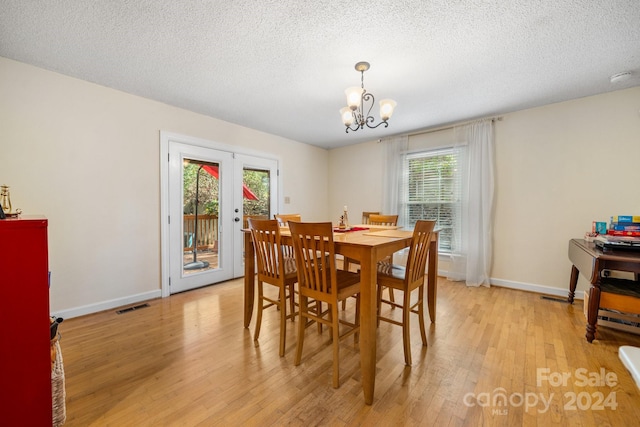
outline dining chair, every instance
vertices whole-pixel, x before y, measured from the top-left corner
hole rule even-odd
[[[368,219],[368,224],[370,225],[393,226],[397,226],[398,215],[382,215],[377,212],[369,212]],[[344,268],[346,270],[350,270],[351,264],[358,265],[359,261],[348,258],[345,258],[343,262]],[[395,302],[395,299],[392,288],[389,288],[389,297],[392,302]],[[391,256],[382,261],[386,262],[391,263],[392,258]],[[346,301],[343,301],[342,308],[345,309]],[[365,212],[363,212],[363,220],[364,216]]]
[[[369,223],[370,225],[393,226],[397,226],[398,219],[398,215],[387,215],[371,214],[369,217]]]
[[[270,216],[266,215],[243,215],[243,226],[244,230],[249,228],[248,221],[249,218],[260,220],[268,220]]]
[[[260,220],[248,217],[248,222],[255,250],[257,262],[258,300],[257,315],[254,337],[254,341],[257,345],[260,333],[263,311],[272,306],[276,306],[280,313],[280,340],[279,355],[284,356],[286,340],[286,323],[287,319],[295,320],[296,314],[294,296],[294,287],[297,280],[296,264],[294,257],[285,255],[286,246],[281,244],[280,228],[276,220]],[[272,285],[279,289],[278,298],[273,298],[264,294],[264,283]],[[287,313],[287,301],[289,306],[289,313]]]
[[[377,291],[378,323],[384,321],[401,326],[403,331],[403,343],[405,364],[411,366],[410,328],[410,313],[418,314],[421,335],[423,346],[427,345],[424,316],[424,287],[426,263],[433,230],[435,225],[435,221],[419,220],[415,226],[407,260],[406,267],[399,266],[386,262],[379,262],[377,268]],[[383,316],[381,311],[382,303],[402,309],[402,321],[398,321],[392,318]],[[403,299],[401,304],[382,298],[382,287],[403,291]],[[414,289],[418,289],[417,301],[411,305],[411,296]]]
[[[289,225],[293,242],[294,252],[297,266],[300,320],[298,327],[298,338],[294,363],[297,367],[301,362],[304,339],[307,323],[315,322],[329,326],[331,330],[333,353],[333,387],[338,388],[340,384],[339,375],[339,341],[354,334],[354,344],[358,341],[360,310],[360,274],[337,269],[333,235],[333,228],[331,222],[313,223],[291,222]],[[338,314],[338,303],[353,295],[356,296],[355,318],[353,322],[340,318]],[[329,304],[326,311],[309,310],[309,299]],[[346,326],[347,330],[340,334],[340,325]]]
[[[288,226],[288,222],[291,221],[295,221],[300,222],[301,220],[301,215],[299,214],[274,214],[274,218],[278,221],[278,224],[282,227]]]
[[[369,218],[371,214],[379,215],[381,213],[378,211],[363,211],[362,214],[362,224],[369,224]]]
[[[397,226],[398,215],[380,215],[379,212],[363,212],[363,225],[365,220],[365,214],[367,214],[367,225],[374,225]],[[344,263],[344,269],[347,270],[349,269],[351,264],[359,264],[357,260],[345,258]]]

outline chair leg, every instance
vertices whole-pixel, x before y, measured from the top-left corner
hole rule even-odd
[[[316,307],[318,311],[316,313],[318,317],[320,317],[323,310],[322,306],[322,302],[318,300],[316,300]],[[318,333],[322,335],[323,325],[321,322],[316,322],[317,324]]]
[[[285,351],[286,339],[287,301],[286,294],[286,286],[282,286],[280,289],[280,303],[281,307],[280,312],[280,347],[279,354],[281,357],[284,356]]]
[[[294,365],[296,366],[300,365],[302,353],[304,337],[306,326],[307,321],[306,316],[308,312],[308,298],[300,295],[299,302],[299,308],[300,318],[298,324],[298,336],[296,348],[296,352],[294,360]]]
[[[260,332],[262,317],[264,307],[263,290],[263,283],[259,281],[258,284],[258,300],[257,315],[254,336],[254,342],[257,344]]]
[[[356,301],[356,307],[354,324],[358,327],[359,327],[360,323],[360,308],[361,310],[360,303],[360,293],[359,293],[355,295]],[[359,342],[359,328],[358,331],[354,335],[354,344],[355,344]]]
[[[410,306],[411,292],[405,289],[404,295],[402,328],[403,330],[403,340],[404,352],[405,364],[410,367],[412,362],[411,359],[410,334],[410,318],[411,310]]]
[[[376,319],[377,323],[377,327],[379,327],[380,323],[381,310],[382,304],[382,291],[383,287],[381,286],[377,286],[376,292],[377,310],[377,314]]]
[[[394,303],[395,303],[394,291],[393,288],[389,287],[388,288],[389,296],[389,300]],[[395,308],[394,304],[393,306],[392,304],[391,309],[394,310]]]
[[[339,320],[338,315],[337,304],[331,304],[332,328],[333,352],[333,388],[339,388]]]
[[[343,262],[343,270],[345,271],[349,271],[350,267],[350,262],[348,258],[346,257],[344,257]],[[346,310],[346,299],[343,299],[341,303],[342,309],[343,311]]]
[[[295,284],[291,284],[290,287],[289,293],[291,321],[295,321]]]
[[[424,285],[419,288],[418,312],[420,329],[423,346],[428,346],[427,341],[425,325],[425,321],[424,316],[425,318],[424,307]]]

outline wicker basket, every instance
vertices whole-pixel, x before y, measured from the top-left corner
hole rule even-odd
[[[51,373],[52,391],[53,427],[62,426],[66,420],[66,409],[65,402],[66,398],[64,369],[62,355],[60,347],[59,339],[52,340],[51,346],[55,346],[55,362]]]

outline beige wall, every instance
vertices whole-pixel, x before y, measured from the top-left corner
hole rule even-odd
[[[336,149],[329,150],[329,183],[330,187],[329,202],[329,219],[334,222],[338,222],[346,204],[348,208],[350,222],[355,224],[361,222],[361,212],[366,211],[381,211],[381,204],[382,178],[380,174],[383,158],[379,143],[375,141]]]
[[[327,218],[328,184],[328,151],[239,126],[0,57],[0,183],[11,186],[12,206],[22,208],[25,214],[42,214],[49,219],[49,260],[51,273],[51,312],[89,312],[140,300],[160,294],[160,130],[277,155],[281,160],[282,194],[291,198],[291,204],[282,206],[284,211],[296,211],[311,219]]]
[[[640,213],[640,196],[637,189],[640,179],[640,168],[636,162],[640,157],[640,86],[628,89],[503,115],[504,119],[495,123],[496,197],[494,231],[494,260],[491,274],[492,282],[499,285],[561,295],[565,296],[571,267],[567,257],[567,245],[570,238],[583,236],[591,227],[592,220],[607,221],[611,215],[636,214]],[[344,204],[348,204],[353,217],[363,210],[373,210],[381,208],[380,194],[382,154],[380,143],[370,142],[330,151],[330,212],[335,216]],[[409,145],[413,148],[429,144],[445,146],[450,130],[412,138]],[[586,290],[586,282],[581,277],[578,290]],[[356,185],[351,185],[351,176],[357,176]],[[439,266],[446,271],[446,261]]]
[[[496,281],[521,282],[566,290],[570,272],[570,264],[567,257],[567,243],[570,238],[583,236],[586,231],[590,231],[592,220],[608,222],[611,215],[640,212],[640,169],[636,160],[640,157],[640,87],[629,89],[523,111],[507,115],[496,127],[496,189],[495,248],[492,276]],[[579,283],[579,290],[586,290],[586,283],[582,278]]]

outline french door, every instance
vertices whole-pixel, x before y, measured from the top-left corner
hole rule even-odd
[[[163,296],[205,286],[244,275],[242,230],[247,216],[271,218],[276,211],[278,181],[277,160],[230,151],[229,147],[211,143],[206,144],[186,137],[163,135],[161,151],[167,151],[167,164],[163,179],[163,216],[167,215],[166,223],[163,227],[162,251],[163,255]]]

